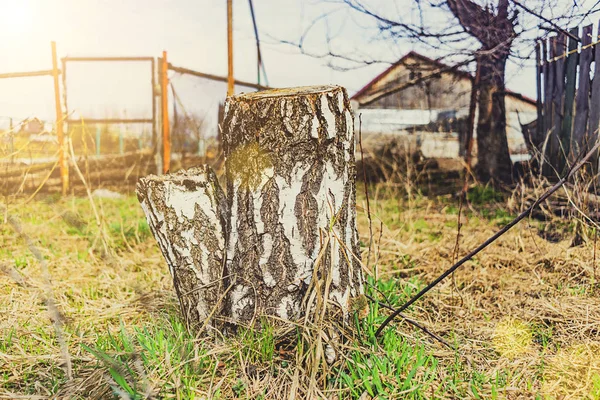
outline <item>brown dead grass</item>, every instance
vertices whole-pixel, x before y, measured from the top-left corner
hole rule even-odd
[[[508,371],[509,387],[513,391],[507,398],[534,398],[537,394],[545,398],[600,398],[600,297],[600,285],[597,278],[600,271],[593,241],[571,248],[572,234],[563,230],[569,228],[570,221],[559,220],[559,235],[563,239],[555,243],[541,237],[540,232],[546,224],[532,219],[523,222],[456,271],[452,277],[441,284],[413,306],[410,315],[455,344],[466,359],[480,371]],[[447,197],[435,200],[421,198],[408,200],[387,193],[371,200],[374,234],[380,244],[376,252],[377,263],[372,268],[379,271],[379,276],[405,279],[416,276],[429,283],[451,265],[455,259],[461,258],[498,230],[508,218],[503,212],[500,217],[483,217],[505,208],[504,204],[469,205],[463,213],[458,244],[458,254],[454,255],[457,233],[457,201]],[[363,214],[361,223],[364,242],[367,221]]]
[[[33,239],[48,262],[53,296],[65,325],[69,354],[75,366],[74,379],[58,388],[64,377],[61,349],[54,335],[53,322],[47,313],[44,298],[47,287],[39,264],[7,223],[0,224],[0,338],[19,338],[9,349],[0,348],[0,398],[16,398],[23,395],[46,398],[57,392],[69,398],[77,393],[101,398],[109,393],[106,374],[92,367],[97,361],[80,344],[93,344],[102,331],[117,333],[121,325],[132,326],[151,323],[177,307],[170,279],[157,247],[150,236],[139,238],[141,232],[126,232],[144,217],[134,198],[117,208],[109,201],[98,202],[104,229],[112,229],[110,247],[119,249],[112,254],[103,254],[99,233],[87,199],[69,199],[55,201],[39,201],[26,205],[17,200],[10,204],[7,211],[21,220],[24,231]],[[562,239],[554,244],[537,234],[544,229],[539,221],[529,220],[522,223],[481,253],[406,312],[456,347],[461,367],[485,373],[502,372],[507,382],[504,398],[600,398],[600,304],[593,241],[571,248],[570,235],[560,231]],[[497,204],[465,207],[456,255],[457,202],[448,197],[429,199],[415,197],[408,199],[384,186],[372,191],[371,208],[373,217],[374,247],[367,267],[381,279],[407,279],[417,277],[422,282],[429,282],[451,265],[453,260],[464,255],[496,231],[505,217],[484,217],[484,209],[493,215],[505,205]],[[235,350],[215,347],[211,356],[215,358],[214,375],[205,379],[207,396],[217,387],[230,392],[237,379],[244,379],[247,394],[269,393],[270,398],[283,398],[300,379],[296,376],[280,376],[267,382],[247,366],[241,378],[221,369],[221,360],[238,358],[241,365],[249,364]],[[444,367],[450,368],[456,361],[457,354],[434,342],[431,348]],[[67,211],[84,216],[87,233],[81,235],[64,216]],[[368,222],[364,211],[359,211],[361,242],[368,243]],[[400,323],[400,333],[412,339],[414,330],[405,330]],[[359,195],[359,205],[366,210],[364,196]],[[297,369],[297,374],[310,373]],[[115,225],[122,225],[121,234]]]

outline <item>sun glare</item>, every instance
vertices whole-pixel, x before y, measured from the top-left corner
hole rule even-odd
[[[0,30],[10,35],[21,34],[25,33],[32,28],[33,12],[32,2],[29,0],[0,0]]]

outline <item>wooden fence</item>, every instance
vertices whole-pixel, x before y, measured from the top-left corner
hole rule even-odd
[[[598,130],[600,126],[600,46],[597,39],[600,35],[600,27],[597,35],[593,35],[593,24],[581,28],[574,28],[569,31],[540,41],[536,44],[537,65],[537,77],[538,113],[536,137],[536,146],[544,156],[542,171],[546,176],[555,177],[563,172],[574,163],[580,154],[593,146],[598,137]],[[598,173],[597,156],[593,164],[593,172]]]

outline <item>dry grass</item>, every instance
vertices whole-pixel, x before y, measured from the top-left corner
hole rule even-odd
[[[529,220],[516,227],[456,272],[450,281],[443,283],[413,308],[412,315],[443,336],[453,338],[461,354],[479,371],[504,371],[508,373],[507,396],[533,398],[537,395],[547,398],[599,398],[600,373],[597,350],[600,343],[600,304],[595,243],[591,241],[576,247],[571,246],[575,221],[542,222]],[[475,198],[461,222],[458,255],[454,256],[457,231],[457,204],[449,199],[435,201],[424,199],[413,200],[409,209],[405,200],[390,201],[389,194],[381,196],[381,200],[371,199],[371,207],[379,220],[383,221],[382,232],[374,232],[382,238],[378,263],[381,276],[404,278],[419,276],[424,281],[432,280],[452,264],[452,260],[465,255],[509,220],[504,202],[478,204]],[[552,241],[544,239],[549,225],[555,233]],[[571,364],[564,362],[566,358],[577,353]]]
[[[112,398],[294,398],[310,397],[345,398],[371,398],[373,393],[387,398],[600,398],[600,304],[593,241],[571,248],[569,221],[551,226],[561,230],[558,243],[543,239],[548,223],[528,220],[501,238],[406,312],[457,348],[453,352],[400,320],[378,346],[372,342],[372,324],[380,323],[385,313],[372,306],[370,316],[338,346],[336,363],[326,364],[328,337],[309,323],[303,329],[273,330],[267,322],[262,332],[244,331],[232,339],[223,339],[213,331],[209,337],[190,337],[178,319],[177,306],[168,271],[144,221],[142,212],[133,196],[120,200],[97,200],[101,222],[99,227],[87,198],[47,199],[26,204],[14,199],[0,222],[0,398]],[[397,305],[449,266],[454,258],[466,254],[510,218],[495,193],[474,196],[462,217],[458,250],[455,255],[458,204],[448,196],[434,199],[404,196],[386,186],[372,190],[373,244],[369,265],[390,302]],[[4,217],[14,215],[47,262],[49,281],[45,280],[41,264]],[[69,380],[55,327],[60,319],[74,376]],[[360,213],[361,242],[369,244],[367,215]],[[49,289],[60,315],[49,315],[46,307]],[[136,392],[136,397],[123,390],[120,378]],[[107,234],[109,251],[104,251],[101,229]],[[366,210],[364,198],[359,195],[359,204]]]

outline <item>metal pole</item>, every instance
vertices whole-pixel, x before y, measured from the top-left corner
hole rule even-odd
[[[10,145],[11,163],[14,163],[14,133],[13,128],[14,130],[13,123],[13,118],[10,118],[9,121],[9,127]]]
[[[232,0],[227,0],[227,27],[228,49],[228,83],[227,96],[230,96],[234,94],[234,80],[233,57],[233,40],[232,23],[233,25],[232,16]]]
[[[171,151],[170,130],[168,108],[168,71],[167,52],[163,50],[163,54],[161,68],[161,79],[162,113],[163,141],[163,173],[167,173],[170,168],[170,159]]]
[[[54,83],[56,118],[56,129],[59,148],[59,162],[62,185],[62,194],[64,197],[67,193],[69,185],[69,173],[68,166],[66,162],[66,151],[65,140],[63,130],[63,115],[61,105],[59,81],[59,70],[57,64],[56,42],[52,41],[51,43],[52,57],[52,72]]]
[[[101,127],[102,126],[98,125],[96,127],[96,154],[98,157],[101,153]]]
[[[124,154],[124,144],[123,131],[121,128],[119,131],[119,154]]]

